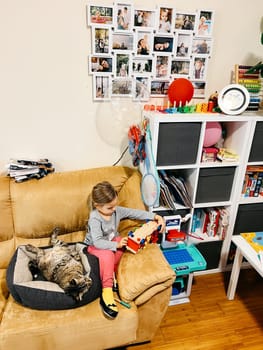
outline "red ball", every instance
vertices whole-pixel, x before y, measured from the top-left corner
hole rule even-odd
[[[182,78],[178,78],[173,81],[170,85],[167,92],[170,103],[177,106],[183,106],[192,99],[194,93],[194,89],[193,85],[188,79]]]

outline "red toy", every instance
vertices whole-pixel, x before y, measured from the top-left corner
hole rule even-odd
[[[134,231],[135,232],[131,231],[128,233],[128,240],[126,248],[128,250],[135,254],[136,253],[141,249],[145,247],[147,243],[156,243],[158,240],[158,224],[154,221],[150,221],[144,224],[139,228]]]
[[[173,81],[170,85],[167,92],[169,99],[170,102],[177,107],[182,106],[183,106],[192,99],[194,93],[194,89],[193,85],[188,79],[182,78],[178,78]]]

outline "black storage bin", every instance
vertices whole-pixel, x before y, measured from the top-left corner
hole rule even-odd
[[[215,241],[200,243],[196,246],[201,253],[205,259],[207,263],[207,270],[212,269],[218,268],[220,260],[221,254],[221,250],[223,241],[219,240],[221,241]]]
[[[234,229],[234,234],[238,234],[248,232],[256,232],[263,231],[263,203],[259,203],[255,204],[240,204],[239,206]]]
[[[197,191],[196,196],[196,203],[214,202],[223,201],[228,201],[230,198],[233,180],[236,167],[223,167],[221,168],[204,168],[200,169]]]
[[[260,161],[262,161],[263,159],[263,122],[257,122],[256,126],[253,140],[249,157],[249,162]]]
[[[202,123],[198,122],[188,123],[190,122],[169,123],[161,122],[159,125],[157,161],[156,162],[157,166],[162,166],[186,164],[192,164],[196,163],[199,142],[200,132]]]

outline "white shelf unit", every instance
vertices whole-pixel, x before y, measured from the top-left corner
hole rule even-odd
[[[242,187],[247,165],[263,165],[263,149],[256,152],[258,158],[249,162],[250,152],[258,122],[260,126],[259,137],[263,123],[263,116],[262,112],[252,113],[246,113],[236,116],[213,113],[187,114],[167,114],[159,112],[145,112],[144,117],[148,118],[151,132],[153,154],[157,170],[163,170],[183,176],[192,200],[193,208],[187,208],[180,205],[176,206],[179,214],[181,210],[186,210],[192,214],[198,208],[227,207],[229,211],[229,221],[227,233],[223,241],[215,237],[204,237],[203,241],[192,239],[193,243],[198,244],[198,248],[206,247],[207,256],[203,254],[208,262],[207,270],[194,273],[196,274],[220,272],[228,268],[227,266],[231,240],[240,206],[244,204],[261,204],[263,216],[263,196],[256,198],[250,197],[245,199],[241,195]],[[237,153],[239,157],[238,161],[232,162],[202,162],[201,160],[206,122],[220,122],[225,131],[224,147],[231,149]],[[225,192],[225,185],[230,193],[225,193],[225,198],[213,198],[208,194],[213,192],[209,184],[209,172],[211,172],[211,178],[218,175],[218,181],[219,191]],[[202,177],[208,172],[208,180],[204,179],[203,188],[207,180],[208,186],[203,191],[205,197],[207,192],[207,201],[203,198],[199,201],[198,187]],[[159,207],[151,209],[157,212],[174,215],[175,213],[164,207]],[[209,263],[210,257],[218,256],[218,261]],[[192,218],[187,229],[189,233],[192,226]],[[230,171],[230,175],[223,174]],[[262,141],[263,139],[263,126],[262,128]],[[263,219],[261,228],[263,232]]]

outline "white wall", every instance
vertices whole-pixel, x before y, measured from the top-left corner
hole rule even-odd
[[[4,173],[6,165],[11,157],[16,158],[22,157],[33,158],[47,157],[52,161],[58,171],[62,171],[101,166],[113,164],[119,157],[127,144],[126,132],[128,125],[140,118],[140,109],[134,110],[132,102],[100,103],[94,103],[92,99],[92,80],[88,73],[87,57],[90,52],[90,30],[86,25],[86,6],[89,1],[77,0],[0,0],[0,122],[0,173]],[[223,1],[215,0],[186,1],[180,0],[166,2],[144,2],[146,8],[156,5],[176,6],[178,10],[187,10],[206,9],[215,10],[215,19],[213,31],[214,44],[212,57],[209,63],[207,91],[207,97],[215,90],[219,91],[230,82],[231,72],[235,63],[254,64],[263,59],[263,47],[260,43],[260,35],[262,23],[263,0],[248,1],[240,0]],[[122,163],[130,166],[130,157],[127,153]],[[113,3],[108,0],[91,2],[105,5]],[[141,1],[134,1],[135,6],[141,4]]]

